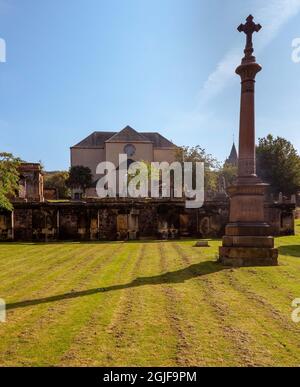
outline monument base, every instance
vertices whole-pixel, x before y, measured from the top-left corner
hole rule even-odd
[[[226,234],[223,238],[223,244],[220,249],[219,262],[226,266],[244,267],[257,266],[278,266],[278,250],[274,246],[274,238],[267,235],[269,227],[266,223],[251,223],[243,224],[229,224],[226,229]]]
[[[278,250],[274,248],[270,248],[242,247],[220,247],[220,256],[219,261],[222,265],[226,266],[237,267],[243,267],[266,266],[278,266]]]
[[[278,250],[274,248],[274,239],[271,235],[271,229],[269,224],[265,222],[264,204],[265,192],[268,185],[263,183],[256,175],[240,176],[235,184],[227,189],[230,197],[230,223],[226,226],[225,235],[223,238],[223,243],[219,255],[219,262],[226,266],[234,266],[239,267],[248,266],[274,266],[278,265]]]

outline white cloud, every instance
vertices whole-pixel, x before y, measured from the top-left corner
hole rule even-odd
[[[232,48],[226,55],[218,64],[216,70],[210,74],[199,94],[199,102],[202,104],[208,101],[214,97],[222,91],[230,80],[233,78],[234,71],[241,58],[241,50],[237,48]]]
[[[280,30],[290,19],[298,14],[300,10],[300,0],[268,0],[267,5],[257,8],[254,13],[256,21],[263,25],[263,32],[256,36],[255,51],[257,54],[266,48],[278,34]],[[241,47],[232,47],[229,51],[219,63],[214,71],[209,76],[199,93],[200,103],[202,104],[210,100],[219,94],[234,77],[235,69],[240,61],[242,52]]]

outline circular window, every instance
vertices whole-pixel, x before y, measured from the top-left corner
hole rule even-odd
[[[127,144],[124,148],[124,150],[125,154],[129,157],[131,157],[135,154],[136,150],[135,146],[131,144]]]

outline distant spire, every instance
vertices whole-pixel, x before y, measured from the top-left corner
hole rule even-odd
[[[225,164],[229,164],[233,166],[237,166],[238,164],[238,154],[236,148],[234,140],[233,143],[231,151],[229,156],[225,163]]]

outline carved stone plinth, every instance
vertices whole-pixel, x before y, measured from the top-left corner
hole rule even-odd
[[[220,247],[220,262],[225,266],[241,267],[264,266],[276,266],[278,263],[278,250],[273,248],[251,247]]]
[[[261,183],[255,176],[248,179],[248,183],[239,185],[232,186],[228,191],[231,199],[230,216],[230,223],[226,226],[226,230],[222,246],[220,249],[220,263],[226,266],[273,266],[278,264],[278,250],[274,248],[274,239],[270,234],[270,225],[265,222],[264,209],[264,194],[267,185]],[[249,180],[253,180],[251,185]]]

